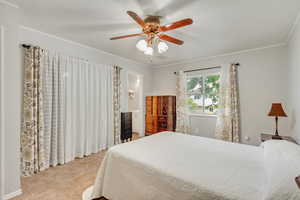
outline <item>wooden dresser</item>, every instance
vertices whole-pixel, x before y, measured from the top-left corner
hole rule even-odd
[[[146,124],[146,135],[150,135],[156,133],[164,131],[175,131],[176,123],[176,97],[174,96],[147,96],[146,99],[146,120],[145,118]]]

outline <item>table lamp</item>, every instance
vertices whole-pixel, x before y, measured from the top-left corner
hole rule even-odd
[[[269,116],[275,117],[276,128],[275,135],[271,137],[273,138],[271,139],[283,139],[279,136],[278,131],[278,117],[287,117],[287,116],[282,107],[281,103],[273,103],[270,111],[268,115]]]

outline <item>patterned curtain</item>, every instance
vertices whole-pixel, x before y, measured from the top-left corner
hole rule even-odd
[[[41,77],[42,73],[41,66],[41,58],[44,51],[38,47],[31,47],[25,49],[25,56],[24,83],[23,106],[22,122],[21,143],[21,168],[23,176],[29,176],[45,169],[44,158],[44,146],[43,139],[44,135],[43,112],[43,105],[42,84]]]
[[[49,52],[36,47],[32,47],[24,50],[25,57],[24,92],[21,141],[21,167],[23,176],[29,176],[50,167],[65,163],[75,159],[75,157],[81,157],[90,155],[120,142],[120,68],[90,63],[86,60]]]
[[[191,132],[190,123],[186,101],[186,74],[182,71],[180,71],[177,77],[177,82],[176,101],[176,132],[186,133],[190,133]]]
[[[121,88],[120,90],[121,84],[121,68],[117,66],[114,66],[113,69],[113,115],[113,122],[114,144],[118,144],[121,143],[120,137],[121,131],[121,119],[120,104]]]
[[[216,130],[215,137],[223,140],[238,143],[240,142],[240,119],[239,112],[240,114],[239,103],[238,85],[237,68],[237,64],[231,64],[230,66],[222,67],[221,78],[220,98],[219,105],[219,111],[216,126]]]

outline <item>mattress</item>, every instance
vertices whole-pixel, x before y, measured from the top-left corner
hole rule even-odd
[[[103,197],[112,200],[172,200],[176,199],[185,200],[257,200],[263,199],[265,182],[264,157],[263,148],[254,146],[230,143],[218,140],[171,132],[162,132],[162,133],[143,138],[132,142],[118,145],[110,148],[105,157],[98,172],[94,187],[89,189],[88,199]]]

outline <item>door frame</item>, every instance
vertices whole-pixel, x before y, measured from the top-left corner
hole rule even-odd
[[[129,74],[136,76],[138,76],[140,80],[139,93],[139,107],[140,112],[139,117],[141,119],[140,122],[140,130],[141,128],[139,135],[140,136],[142,137],[145,136],[145,105],[144,98],[145,100],[144,91],[144,75],[143,75],[139,73],[134,71],[128,70],[126,74],[127,86],[127,91],[126,89],[127,95],[127,102],[129,97],[128,95],[128,91],[129,87],[128,88],[129,82]],[[127,105],[127,111],[128,109],[128,103]]]
[[[4,114],[3,107],[4,109],[3,102],[3,81],[4,75],[3,77],[4,59],[4,28],[1,24],[0,26],[0,185],[3,187],[0,187],[0,200],[4,200],[4,188],[5,184],[4,179],[4,155],[5,157],[4,150],[5,150],[4,145],[5,136],[4,135]]]

